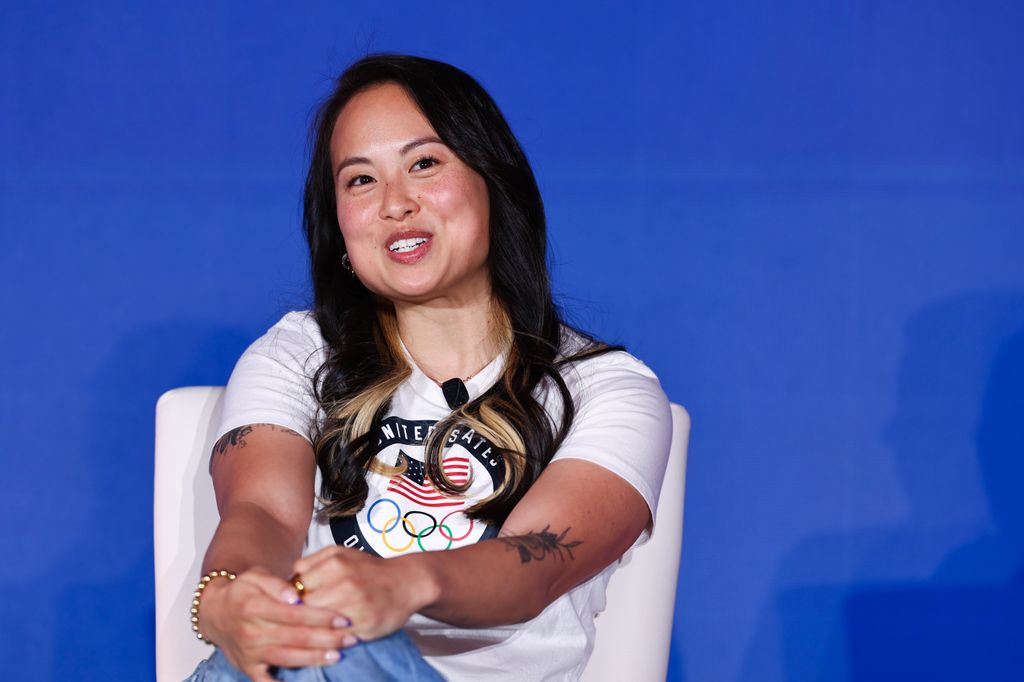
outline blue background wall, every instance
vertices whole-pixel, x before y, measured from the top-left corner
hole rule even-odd
[[[6,679],[138,680],[152,676],[151,451],[154,401],[171,386],[223,383],[243,347],[287,310],[307,304],[305,260],[298,224],[306,123],[331,76],[368,49],[408,51],[451,61],[476,75],[500,102],[535,166],[548,206],[557,290],[578,323],[629,347],[658,372],[669,395],[693,413],[686,535],[670,670],[673,681],[759,680],[1012,679],[1024,661],[1009,643],[1021,640],[1024,599],[1024,267],[1024,4],[1012,2],[843,2],[593,3],[307,3],[301,11],[270,3],[147,5],[131,2],[54,3],[5,1],[0,12],[0,353],[3,474],[0,495],[0,665]]]

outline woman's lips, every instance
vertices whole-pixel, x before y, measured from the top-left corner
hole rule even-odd
[[[385,245],[388,257],[394,262],[402,264],[413,264],[422,259],[430,249],[432,242],[432,233],[416,230],[404,230],[393,234],[389,236]]]

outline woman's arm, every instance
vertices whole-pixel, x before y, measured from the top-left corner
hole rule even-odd
[[[211,470],[220,518],[220,523],[204,558],[203,572],[228,566],[238,574],[253,566],[261,566],[283,578],[288,577],[292,563],[300,556],[312,513],[315,464],[312,448],[308,441],[291,429],[271,424],[254,424],[233,429],[217,440],[211,456]]]
[[[298,596],[286,577],[290,575],[292,563],[300,556],[313,509],[315,462],[310,443],[291,429],[268,424],[256,424],[236,428],[219,439],[212,452],[211,469],[221,519],[204,559],[203,572],[224,568],[238,574],[237,581],[212,580],[203,592],[200,608],[200,631],[219,646],[232,663],[255,680],[269,680],[267,665],[301,666],[321,665],[337,660],[337,652],[347,633],[342,626],[348,624],[335,611],[296,604]]]
[[[651,511],[656,503],[671,440],[671,415],[669,404],[654,375],[639,362],[623,354],[610,354],[573,367],[574,395],[578,396],[576,419],[556,455],[507,518],[498,536],[458,550],[409,554],[386,560],[338,547],[328,548],[295,563],[309,591],[307,603],[334,608],[352,619],[354,633],[374,639],[404,625],[410,614],[417,612],[462,627],[485,627],[528,620],[576,585],[590,578],[623,554],[651,522]]]
[[[647,503],[631,484],[605,468],[583,460],[567,459],[551,463],[509,516],[498,537],[458,550],[422,553],[384,560],[339,547],[330,547],[295,563],[309,591],[307,603],[333,608],[351,618],[354,632],[365,638],[377,638],[403,626],[409,615],[416,612],[462,627],[484,627],[525,621],[536,616],[550,603],[576,585],[595,575],[627,550],[651,520]]]
[[[496,539],[468,548],[466,559],[474,564],[474,584],[471,589],[458,589],[459,584],[466,584],[462,557],[448,557],[436,552],[424,556],[431,569],[431,582],[439,583],[438,598],[421,611],[434,619],[469,627],[483,627],[533,618],[558,597],[598,573],[624,553],[650,522],[650,513],[645,501],[631,485],[601,466],[582,460],[561,460],[550,465],[511,514]],[[468,556],[470,549],[480,556]]]

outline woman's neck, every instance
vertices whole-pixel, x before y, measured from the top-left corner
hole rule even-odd
[[[484,368],[501,352],[503,335],[499,332],[491,301],[487,299],[467,305],[452,307],[396,304],[395,309],[401,339],[420,370],[434,381],[440,383],[455,377],[466,380]]]

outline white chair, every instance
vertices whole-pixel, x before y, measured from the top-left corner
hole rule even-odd
[[[188,676],[200,661],[211,653],[210,647],[195,638],[188,621],[190,604],[206,548],[211,540],[219,518],[211,479],[208,473],[208,462],[219,420],[223,387],[185,387],[166,392],[157,402],[154,484],[154,548],[156,631],[156,661],[158,682],[179,682]]]
[[[158,682],[178,682],[189,675],[201,659],[210,654],[210,648],[196,639],[188,623],[189,606],[206,548],[216,528],[218,517],[208,466],[223,395],[223,387],[189,387],[170,390],[157,403],[154,487],[154,560],[156,592],[156,661]],[[606,610],[598,616],[596,646],[583,678],[584,682],[601,682],[626,679],[636,682],[664,681],[667,668],[681,543],[686,454],[690,422],[684,408],[673,404],[673,438],[670,458],[659,505],[657,530],[649,542],[615,573],[608,589]]]

